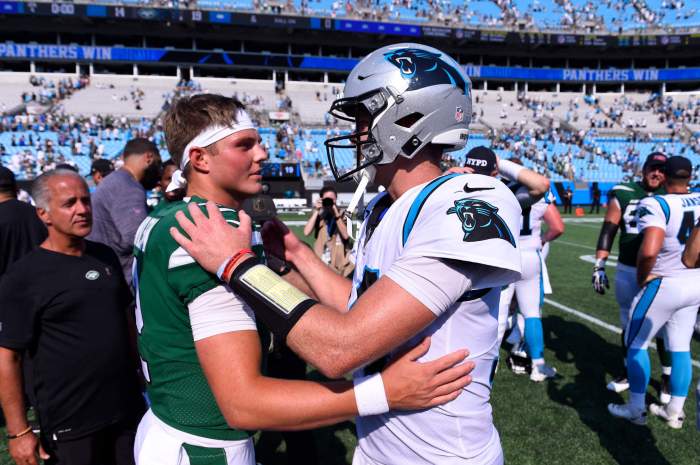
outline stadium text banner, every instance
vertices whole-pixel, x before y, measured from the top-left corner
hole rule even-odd
[[[231,52],[217,52],[145,48],[68,45],[25,43],[8,42],[0,42],[0,59],[76,61],[88,62],[97,61],[115,62],[212,65],[223,66],[266,67],[337,72],[350,71],[360,60],[352,58],[322,57],[275,54],[266,54]],[[532,68],[465,65],[465,72],[473,79],[563,82],[663,82],[700,80],[700,68],[664,69],[604,69],[600,70],[549,68]]]

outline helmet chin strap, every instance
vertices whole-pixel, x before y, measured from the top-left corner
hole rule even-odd
[[[374,166],[368,166],[368,167],[358,172],[354,177],[358,183],[358,185],[355,191],[347,209],[345,210],[346,224],[348,234],[355,242],[357,239],[357,234],[354,233],[353,228],[353,217],[358,205],[364,194],[368,185],[374,177],[376,170]]]

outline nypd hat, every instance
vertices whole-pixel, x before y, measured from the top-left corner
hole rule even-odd
[[[659,166],[663,167],[667,162],[668,158],[664,153],[660,152],[653,152],[648,155],[644,163],[643,167],[646,168],[654,166]]]
[[[686,179],[691,177],[692,173],[692,165],[690,160],[682,156],[675,156],[668,158],[664,168],[664,171],[667,177],[678,179]]]
[[[472,168],[476,174],[490,175],[496,169],[497,161],[496,155],[490,148],[483,146],[479,146],[472,149],[467,153],[464,166]]]

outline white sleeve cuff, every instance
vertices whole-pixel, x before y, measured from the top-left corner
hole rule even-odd
[[[238,331],[257,330],[255,319],[252,309],[235,295],[228,287],[222,285],[202,294],[189,304],[188,308],[194,341],[225,333]]]

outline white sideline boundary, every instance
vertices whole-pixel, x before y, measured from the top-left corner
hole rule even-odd
[[[622,334],[622,329],[616,326],[603,321],[578,310],[569,307],[547,298],[543,301],[547,304],[567,313],[606,329],[617,334]],[[693,359],[691,359],[691,364],[697,368],[700,368],[700,362]],[[656,349],[656,344],[652,340],[650,347]]]

